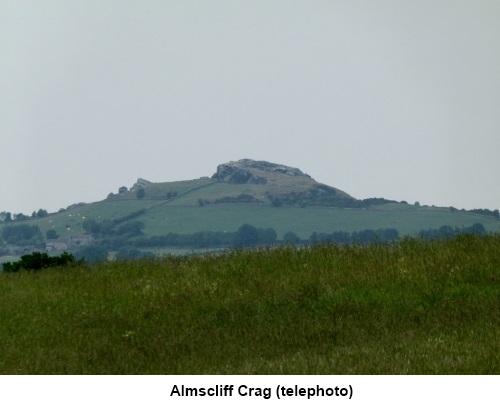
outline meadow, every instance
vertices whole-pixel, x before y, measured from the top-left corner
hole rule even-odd
[[[488,232],[500,232],[500,223],[498,219],[467,212],[450,212],[450,208],[426,207],[418,207],[402,204],[386,204],[366,209],[347,209],[328,207],[307,207],[303,208],[291,206],[273,207],[269,204],[210,204],[201,207],[197,205],[177,205],[177,200],[170,202],[161,202],[146,199],[140,200],[124,199],[93,203],[39,219],[31,219],[25,223],[32,225],[38,225],[43,233],[50,229],[55,229],[61,239],[84,234],[83,224],[84,220],[90,218],[100,222],[104,219],[115,219],[142,209],[146,210],[143,214],[133,219],[143,221],[145,225],[143,231],[146,236],[164,235],[170,232],[184,234],[188,234],[203,231],[221,231],[234,232],[245,223],[260,228],[274,228],[280,240],[287,231],[293,231],[303,239],[308,239],[313,232],[326,233],[337,231],[352,232],[366,229],[395,228],[402,235],[413,235],[422,230],[430,228],[438,228],[444,225],[461,228],[468,227],[476,223],[482,223]]]
[[[48,269],[37,272],[0,273],[0,373],[7,374],[500,374],[500,235],[462,235],[457,238],[430,242],[407,238],[393,244],[353,245],[316,245],[299,248],[288,246],[229,251],[218,254],[167,256],[161,258],[106,262],[100,264]]]

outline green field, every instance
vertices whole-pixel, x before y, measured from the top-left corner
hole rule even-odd
[[[288,247],[232,251],[221,254],[108,262],[98,265],[48,269],[38,272],[0,273],[0,372],[6,374],[500,374],[500,237],[463,235],[455,239],[427,242],[406,239],[391,245],[355,246],[318,245],[299,249]]]
[[[143,221],[146,225],[143,231],[146,236],[166,234],[170,232],[185,234],[208,230],[233,232],[246,223],[261,228],[275,228],[280,239],[287,231],[292,231],[306,240],[313,232],[330,232],[339,231],[352,232],[366,229],[395,228],[403,235],[412,235],[423,229],[438,228],[444,225],[461,228],[467,227],[478,222],[482,223],[488,232],[500,232],[500,221],[494,218],[462,211],[450,212],[449,208],[423,207],[401,204],[388,204],[366,209],[347,209],[327,207],[304,207],[284,206],[277,208],[267,204],[237,204],[179,205],[177,200],[162,202],[147,199],[139,200],[123,199],[97,202],[39,219],[28,220],[22,223],[39,226],[43,233],[50,229],[55,229],[61,238],[84,233],[82,225],[85,218],[92,218],[99,221],[118,218],[143,208],[148,209],[144,214],[134,219]]]
[[[280,239],[287,231],[293,231],[302,238],[308,239],[312,232],[359,231],[366,229],[395,228],[402,234],[415,234],[422,229],[437,228],[446,225],[462,228],[470,226],[477,222],[483,223],[487,231],[500,231],[500,221],[475,214],[458,212],[452,213],[447,208],[421,208],[390,204],[390,207],[381,206],[369,209],[347,209],[324,207],[308,207],[304,208],[284,206],[278,208],[262,204],[216,204],[197,207],[163,205],[153,208],[140,219],[146,223],[145,234],[156,235],[172,232],[177,233],[192,233],[202,230],[227,231],[235,231],[243,224],[247,223],[260,228],[275,228]]]

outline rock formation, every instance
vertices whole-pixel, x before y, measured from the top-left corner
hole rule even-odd
[[[135,191],[139,189],[149,185],[153,183],[149,181],[142,178],[138,178],[137,182],[131,187],[130,191]]]
[[[217,171],[212,177],[212,179],[233,184],[267,184],[269,174],[281,174],[291,176],[300,176],[310,178],[310,176],[304,173],[299,169],[279,164],[271,163],[264,161],[257,161],[249,159],[241,159],[243,160],[233,161],[222,164],[217,167]]]

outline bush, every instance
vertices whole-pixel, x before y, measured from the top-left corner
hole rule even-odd
[[[66,266],[78,263],[73,255],[66,252],[63,253],[59,256],[50,257],[47,253],[34,252],[30,254],[21,256],[20,261],[14,262],[7,262],[3,263],[3,270],[9,272],[16,272],[22,269],[30,271],[37,271],[51,267]],[[84,261],[80,261],[81,264]]]

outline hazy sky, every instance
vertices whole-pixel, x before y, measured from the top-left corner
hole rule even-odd
[[[101,200],[124,185],[130,187],[139,176],[155,182],[192,179],[213,174],[220,163],[243,158],[266,160],[300,168],[318,181],[342,189],[356,198],[378,197],[462,208],[500,208],[500,1],[470,0],[389,1],[323,0],[182,0],[174,1],[78,0],[0,0],[0,211],[29,214],[40,207],[52,212],[73,203]]]

